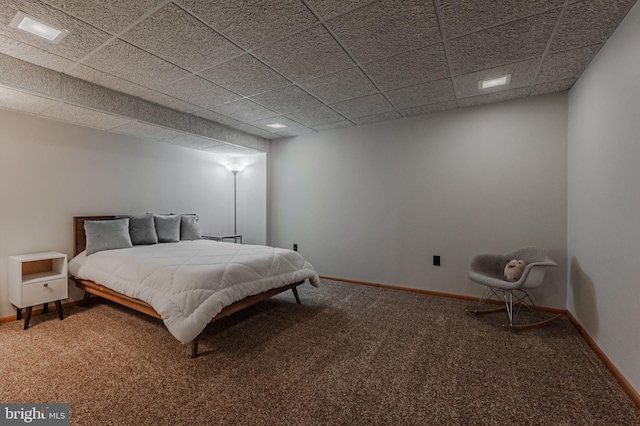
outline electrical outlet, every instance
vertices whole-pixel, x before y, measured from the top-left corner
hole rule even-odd
[[[298,244],[293,244],[293,250],[296,251],[298,250]]]
[[[440,256],[433,255],[433,265],[435,266],[439,266],[441,265]]]

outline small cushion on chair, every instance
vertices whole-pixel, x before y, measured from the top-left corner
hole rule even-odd
[[[512,282],[516,282],[521,278],[526,266],[526,262],[523,260],[518,260],[514,259],[514,260],[509,261],[505,267],[504,271],[504,275],[506,280]]]

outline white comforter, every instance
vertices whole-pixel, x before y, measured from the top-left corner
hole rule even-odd
[[[125,295],[147,302],[161,315],[168,330],[182,343],[190,342],[201,333],[213,317],[225,307],[246,297],[289,284],[307,279],[314,286],[318,287],[319,279],[314,269],[299,253],[289,250],[263,246],[245,245],[204,240],[167,243],[98,252],[86,257],[84,251],[69,262],[69,272],[76,277],[93,281]]]

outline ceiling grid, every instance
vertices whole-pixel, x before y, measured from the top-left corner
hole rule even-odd
[[[227,147],[240,154],[265,147],[268,140],[567,90],[569,89],[636,0],[249,0],[245,2],[194,0],[0,0],[0,98],[0,106],[55,119],[78,123],[80,116],[88,125],[199,149]],[[71,32],[58,44],[52,44],[8,25],[18,11]],[[479,90],[477,81],[498,77],[511,73],[509,85]],[[276,122],[288,126],[278,129],[268,126]]]

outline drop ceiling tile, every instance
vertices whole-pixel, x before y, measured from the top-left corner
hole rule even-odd
[[[575,82],[577,78],[572,78],[534,85],[531,94],[531,96],[541,95],[546,94],[559,92],[569,90]]]
[[[337,37],[345,48],[361,63],[365,63],[385,57],[394,55],[439,41],[440,34],[433,3],[416,0],[382,0],[327,21],[326,25]]]
[[[78,19],[72,17],[50,6],[38,1],[28,0],[3,0],[0,9],[0,33],[14,39],[54,54],[73,60],[79,60],[108,40],[110,35]],[[67,29],[70,33],[56,45],[42,38],[14,28],[10,27],[9,24],[18,11],[22,12],[35,18],[59,28]]]
[[[542,55],[546,48],[550,36],[557,21],[559,13],[558,8],[546,13],[523,19],[450,40],[449,45],[450,61],[453,75],[463,74],[483,69],[491,68],[501,65]]]
[[[134,113],[131,117],[150,123],[154,123],[160,125],[187,132],[190,130],[190,122],[191,116],[187,114],[146,101],[141,99],[137,99],[135,104]]]
[[[441,9],[444,30],[447,38],[455,37],[509,21],[540,13],[553,8],[562,6],[566,0],[441,0]]]
[[[140,89],[151,90],[142,86],[93,68],[80,64],[79,64],[65,73],[68,75],[118,91],[132,95],[137,96]]]
[[[190,116],[191,122],[189,132],[205,137],[215,139],[221,141],[228,141],[229,133],[229,128],[221,124],[217,123],[195,116]]]
[[[42,0],[45,2],[79,19],[113,34],[119,33],[138,19],[144,15],[147,10],[156,7],[166,0],[104,0],[98,1],[76,0]]]
[[[250,55],[244,55],[199,73],[203,77],[225,88],[245,96],[255,95],[289,85],[291,82],[279,74]]]
[[[26,91],[39,93],[47,96],[59,98],[61,93],[61,78],[59,73],[12,57],[4,54],[0,54],[0,81],[14,87],[22,89]]]
[[[322,101],[330,104],[379,92],[366,75],[357,66],[349,69],[331,74],[301,83],[301,87]]]
[[[253,135],[259,136],[263,138],[272,139],[281,137],[274,133],[267,131],[245,123],[241,123],[231,126],[237,129]],[[258,150],[263,150],[265,149],[259,141],[258,146]]]
[[[305,109],[316,108],[320,108],[322,103],[306,92],[298,87],[293,85],[251,97],[252,100],[267,108],[282,114]]]
[[[394,111],[395,109],[385,98],[381,93],[348,100],[331,105],[333,109],[334,109],[349,119],[353,119],[366,116],[382,113]]]
[[[330,108],[325,106],[318,108],[305,109],[303,110],[287,114],[288,117],[306,126],[313,127],[324,124],[335,122],[344,121],[345,117],[337,113]]]
[[[162,88],[177,80],[187,77],[190,73],[174,65],[121,40],[115,40],[104,47],[85,61],[85,65],[149,88]]]
[[[184,136],[184,134],[179,132],[173,131],[162,127],[134,121],[111,129],[111,131],[134,136],[141,138],[161,141]]]
[[[180,4],[207,23],[223,35],[237,43],[245,49],[254,49],[300,30],[316,23],[318,21],[302,2],[298,0],[256,0],[242,2],[242,7],[238,7],[238,0],[180,0]]]
[[[63,75],[63,80],[64,92],[61,100],[126,117],[133,117],[135,114],[136,104],[138,100],[134,97],[79,79],[69,76]]]
[[[365,69],[382,90],[390,90],[444,78],[449,76],[447,60],[442,42],[434,45],[375,61],[364,65]]]
[[[33,114],[38,114],[49,108],[56,106],[59,102],[49,99],[29,94],[0,86],[0,108]]]
[[[139,90],[135,94],[137,97],[172,109],[186,113],[192,113],[199,110],[202,108],[198,106],[159,92],[139,86]]]
[[[41,113],[40,116],[57,120],[100,129],[107,130],[129,123],[131,120],[89,109],[63,103],[58,103],[57,105]]]
[[[233,131],[229,133],[229,138],[228,142],[232,144],[240,146],[257,150],[258,146],[258,140],[262,138],[255,135],[250,134],[232,129]]]
[[[427,114],[454,109],[458,107],[457,102],[455,101],[447,101],[418,107],[402,110],[403,115],[407,117]]]
[[[572,49],[588,45],[604,42],[615,28],[635,0],[589,0],[570,4],[567,8],[561,19],[558,29],[550,47],[550,51],[554,52]]]
[[[72,66],[74,62],[60,56],[48,52],[39,48],[31,46],[25,43],[0,35],[0,53],[5,54],[24,61],[40,66],[56,71],[64,71]]]
[[[243,53],[243,51],[206,25],[172,3],[170,3],[135,26],[120,37],[125,40],[176,65],[194,72],[202,70],[223,62]]]
[[[372,0],[309,0],[308,2],[315,10],[322,19],[326,19],[367,4],[372,2]]]
[[[183,112],[189,113],[202,109],[200,107],[153,90],[101,71],[92,68],[84,65],[79,65],[68,71],[69,75],[121,92]]]
[[[235,94],[215,84],[196,75],[192,75],[184,79],[172,83],[163,89],[161,89],[161,92],[204,108],[212,108],[241,98],[241,96]]]
[[[278,134],[282,132],[288,131],[296,129],[303,129],[307,127],[295,121],[283,116],[276,116],[251,122],[251,125],[262,129],[268,131]],[[285,128],[275,129],[267,125],[272,124],[276,124],[276,123],[285,125]]]
[[[300,82],[354,66],[353,62],[326,29],[320,25],[296,34],[253,52],[254,55],[289,79],[295,82]]]
[[[540,62],[540,58],[536,58],[527,61],[523,61],[485,70],[457,76],[454,79],[456,91],[458,98],[463,98],[487,94],[505,90],[510,90],[522,87],[531,87],[534,81]],[[486,89],[479,89],[479,81],[488,80],[511,74],[510,84]]]
[[[558,53],[548,54],[545,58],[535,83],[542,83],[565,79],[579,76],[582,71],[587,65],[598,50],[602,46],[598,44]]]
[[[451,79],[447,78],[418,85],[395,90],[387,92],[389,99],[397,108],[402,110],[420,106],[452,100],[455,100],[455,95]]]
[[[467,107],[480,105],[503,101],[514,99],[522,98],[527,96],[530,88],[521,88],[517,89],[504,91],[492,93],[491,94],[461,99],[458,101],[459,107]]]
[[[202,150],[218,155],[222,155],[232,157],[239,157],[249,155],[255,155],[261,152],[251,149],[230,144],[219,144]]]
[[[351,127],[355,125],[350,121],[346,120],[337,122],[333,123],[330,123],[311,127],[315,130],[318,131],[325,131],[337,129]]]
[[[203,150],[209,148],[224,145],[223,143],[205,138],[192,135],[180,135],[180,136],[173,138],[163,140],[163,142],[168,143],[174,145],[185,147],[193,149]]]
[[[233,126],[242,122],[234,119],[214,112],[206,109],[201,109],[192,113],[193,115],[204,118],[208,120],[212,121],[229,126]]]
[[[212,111],[243,122],[279,115],[277,113],[259,105],[252,101],[247,99],[243,99],[241,100],[222,105],[213,109]]]
[[[397,111],[387,112],[388,113],[377,114],[369,116],[361,117],[354,119],[355,122],[360,125],[392,120],[401,118],[401,116]]]
[[[307,134],[315,133],[315,130],[308,128],[304,127],[302,128],[298,128],[289,130],[285,129],[283,129],[283,131],[277,133],[281,137],[292,137]]]

